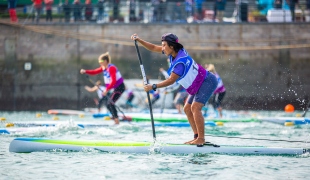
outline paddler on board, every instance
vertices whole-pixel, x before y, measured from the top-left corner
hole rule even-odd
[[[102,73],[103,75],[106,88],[102,93],[103,96],[107,96],[107,93],[110,91],[108,90],[115,89],[108,100],[108,102],[107,107],[111,114],[112,114],[112,118],[115,122],[115,124],[119,124],[118,112],[117,111],[115,104],[125,90],[124,79],[123,79],[121,74],[117,67],[113,64],[109,63],[111,62],[111,58],[108,52],[105,53],[99,56],[98,61],[100,67],[96,68],[97,69],[89,70],[81,69],[80,72],[82,74],[96,75],[97,74]]]
[[[177,36],[171,33],[166,33],[161,37],[162,45],[157,45],[153,44],[142,39],[136,34],[131,35],[131,39],[137,41],[148,50],[151,51],[167,55],[170,61],[170,67],[168,70],[169,78],[163,81],[156,84],[148,84],[143,87],[146,92],[153,90],[155,91],[159,88],[166,87],[176,82],[183,86],[186,90],[189,95],[186,103],[184,107],[184,111],[187,117],[192,129],[194,133],[194,139],[184,143],[189,144],[202,146],[205,142],[204,134],[205,131],[204,118],[202,114],[202,108],[210,98],[216,88],[218,83],[216,78],[214,74],[210,73],[206,70],[199,64],[194,61],[183,47],[183,45],[179,43],[179,40]]]

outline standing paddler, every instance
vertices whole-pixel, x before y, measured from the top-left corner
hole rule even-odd
[[[85,74],[94,75],[101,73],[103,73],[104,80],[106,87],[106,88],[102,93],[103,96],[106,96],[109,91],[109,90],[114,89],[113,93],[111,95],[109,100],[108,101],[107,107],[110,112],[112,115],[112,117],[115,122],[115,124],[119,124],[118,114],[117,110],[115,106],[115,103],[120,97],[125,90],[125,86],[123,81],[124,81],[120,72],[117,67],[113,64],[110,64],[111,60],[110,56],[108,52],[105,53],[99,56],[98,61],[100,65],[100,67],[93,70],[89,70],[81,69],[80,72],[82,74],[87,73]]]
[[[184,143],[202,146],[205,142],[204,133],[205,132],[204,125],[204,118],[202,114],[202,108],[209,99],[213,93],[218,83],[216,78],[214,74],[210,73],[192,59],[183,47],[183,45],[179,43],[179,40],[177,36],[171,33],[167,33],[162,36],[161,40],[162,42],[161,46],[153,44],[142,39],[136,34],[131,35],[131,39],[137,41],[148,50],[151,51],[167,55],[170,61],[170,67],[168,70],[169,78],[163,81],[153,85],[149,84],[144,86],[144,90],[147,92],[151,90],[157,91],[155,90],[158,88],[166,87],[176,82],[183,86],[185,88],[189,95],[188,99],[184,107],[184,111],[187,116],[189,122],[194,133],[194,139]]]

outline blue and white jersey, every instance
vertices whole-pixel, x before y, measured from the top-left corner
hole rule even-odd
[[[113,64],[109,64],[107,69],[103,71],[103,76],[106,87],[108,87],[110,84],[112,79],[111,78],[110,71],[109,73],[109,68],[113,66],[115,67],[117,71],[116,72],[116,84],[111,88],[115,88],[117,87],[121,84],[123,83],[123,79],[121,74],[117,67]]]
[[[186,90],[189,94],[193,95],[197,93],[207,74],[207,71],[200,65],[195,62],[188,54],[185,50],[186,49],[181,49],[178,53],[175,59],[170,55],[169,57],[171,66],[168,70],[168,74],[171,75],[171,74],[174,70],[175,66],[181,63],[182,64],[184,65],[184,70],[182,75],[178,78],[176,82],[182,85]]]

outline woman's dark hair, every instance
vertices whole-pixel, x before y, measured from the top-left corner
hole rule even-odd
[[[174,43],[169,41],[166,41],[168,45],[168,46],[172,46],[175,51],[177,52],[184,47],[182,45],[178,43]]]

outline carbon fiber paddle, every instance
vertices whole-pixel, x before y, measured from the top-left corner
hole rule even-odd
[[[137,53],[140,65],[140,68],[142,73],[144,84],[144,85],[148,85],[147,80],[143,64],[141,59],[141,55],[140,54],[138,45],[136,39],[135,41],[135,46]],[[153,136],[154,140],[156,140],[156,136],[154,122],[152,108],[152,106],[150,98],[149,92],[147,92],[148,103],[149,105],[151,120],[152,126]]]

